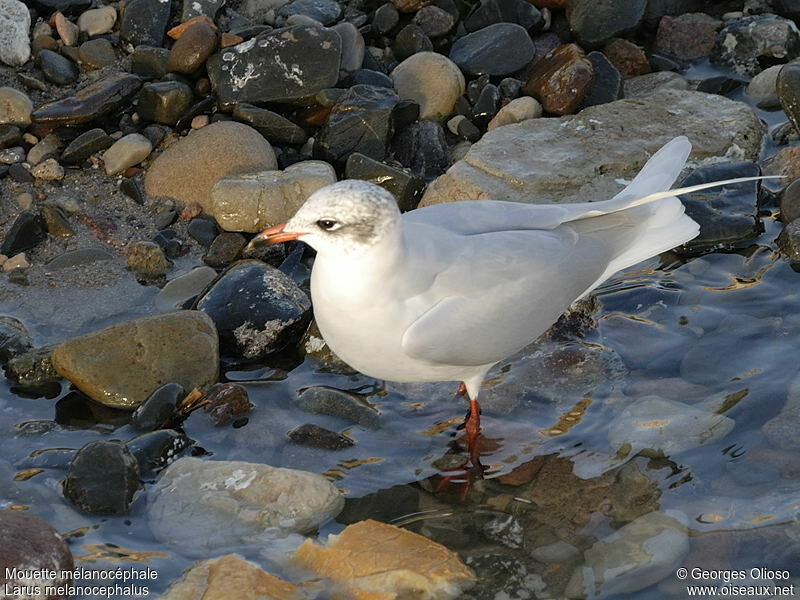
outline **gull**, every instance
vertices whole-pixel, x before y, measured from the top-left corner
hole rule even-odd
[[[298,239],[317,250],[310,281],[313,313],[320,332],[331,350],[353,368],[373,378],[399,382],[459,381],[471,404],[464,424],[471,462],[479,465],[477,443],[480,427],[479,391],[488,371],[498,362],[520,351],[547,330],[574,301],[581,299],[616,272],[688,242],[699,234],[699,225],[685,213],[678,194],[757,179],[751,176],[670,190],[692,149],[687,137],[674,138],[654,154],[628,186],[608,201],[565,204],[528,204],[493,200],[454,202],[429,206],[401,214],[394,196],[380,186],[360,180],[346,180],[325,186],[312,194],[288,222],[264,230],[251,241],[250,247]]]

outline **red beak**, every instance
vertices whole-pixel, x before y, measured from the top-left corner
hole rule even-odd
[[[248,245],[245,250],[251,250],[262,246],[295,240],[303,233],[291,232],[285,232],[284,229],[286,224],[284,223],[266,229],[253,238]]]

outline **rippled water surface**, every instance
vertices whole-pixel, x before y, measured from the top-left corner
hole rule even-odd
[[[777,252],[774,241],[781,228],[765,209],[763,234],[737,250],[709,253],[688,259],[668,254],[618,274],[596,291],[596,301],[582,324],[575,315],[560,331],[493,369],[482,395],[485,479],[465,487],[460,476],[442,486],[441,470],[449,465],[457,476],[464,457],[456,428],[466,409],[453,384],[397,385],[364,377],[325,373],[310,359],[281,379],[272,369],[225,371],[226,378],[245,384],[255,407],[246,426],[217,428],[195,414],[184,423],[187,435],[197,442],[191,453],[219,459],[244,460],[323,473],[345,492],[349,502],[339,520],[325,526],[322,533],[338,532],[347,523],[370,517],[397,522],[460,552],[482,578],[470,598],[525,598],[524,592],[545,585],[560,592],[581,560],[583,550],[627,522],[656,509],[683,513],[690,532],[690,554],[681,563],[711,569],[784,568],[799,577],[800,529],[795,522],[800,506],[800,457],[774,445],[762,434],[762,425],[780,413],[797,372],[800,344],[799,275]],[[94,439],[128,439],[136,433],[126,425],[47,426],[30,422],[63,420],[66,387],[53,399],[18,397],[2,379],[0,393],[0,506],[14,505],[41,516],[67,535],[79,564],[101,566],[147,563],[159,571],[159,580],[150,583],[151,594],[160,591],[194,560],[190,551],[157,544],[148,526],[142,492],[126,517],[90,517],[74,511],[60,495],[61,469],[26,472],[30,453],[47,448],[77,448]],[[0,313],[22,318],[40,346],[132,317],[155,313],[155,288],[141,287],[131,281],[102,288],[44,291],[28,305],[0,306]],[[733,429],[719,440],[665,454],[609,439],[626,408],[653,395],[733,419]],[[299,410],[291,400],[296,390],[313,384],[355,391],[381,414],[377,429]],[[346,433],[358,443],[340,452],[290,445],[285,432],[308,421]],[[686,597],[678,579],[671,576],[629,598]],[[554,545],[562,541],[582,551],[554,561]],[[243,554],[264,561],[263,548],[243,548]],[[297,543],[291,540],[275,543],[278,549]],[[669,433],[680,441],[686,432]]]

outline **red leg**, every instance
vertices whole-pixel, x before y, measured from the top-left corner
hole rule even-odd
[[[478,441],[481,429],[480,424],[480,408],[478,400],[470,399],[470,409],[465,422],[465,428],[467,436],[467,447],[471,462],[474,467],[480,467]]]

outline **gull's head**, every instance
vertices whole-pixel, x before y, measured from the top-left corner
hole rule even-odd
[[[298,239],[308,244],[320,253],[333,252],[347,254],[364,251],[391,236],[399,228],[400,214],[395,198],[387,191],[378,185],[359,180],[345,180],[321,188],[312,194],[288,222],[265,230],[252,241],[250,245],[268,244]]]

